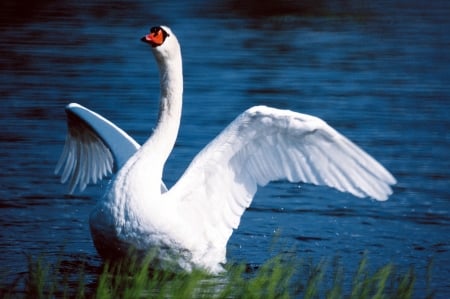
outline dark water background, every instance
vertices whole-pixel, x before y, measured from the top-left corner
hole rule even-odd
[[[148,137],[157,115],[159,87],[157,69],[148,47],[138,40],[154,25],[167,24],[173,29],[182,45],[185,81],[185,98],[181,131],[173,154],[167,164],[165,178],[168,185],[173,184],[197,152],[244,109],[257,104],[264,104],[319,116],[361,146],[386,166],[398,180],[393,196],[386,202],[363,200],[326,188],[282,183],[274,183],[260,190],[228,245],[228,258],[258,265],[274,254],[269,251],[275,235],[300,257],[317,261],[340,256],[349,279],[364,251],[368,251],[370,266],[375,269],[391,261],[402,270],[414,265],[418,278],[415,297],[424,297],[427,264],[433,259],[431,287],[437,291],[436,298],[447,298],[450,294],[450,157],[450,1],[308,1],[297,4],[293,1],[215,1],[92,1],[88,5],[71,1],[39,1],[34,4],[9,1],[0,3],[0,95],[1,99],[0,120],[0,264],[2,277],[13,277],[26,271],[26,254],[44,254],[50,259],[61,259],[74,266],[82,259],[94,268],[102,264],[91,242],[87,221],[89,212],[102,192],[101,186],[90,187],[83,193],[68,198],[53,171],[62,148],[66,131],[64,107],[70,101],[78,102],[109,118],[141,143]]]

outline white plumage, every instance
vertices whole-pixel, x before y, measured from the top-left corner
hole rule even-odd
[[[64,150],[56,171],[63,170],[62,181],[70,180],[70,193],[78,186],[82,191],[89,182],[95,182],[114,170],[118,170],[103,198],[92,212],[90,219],[92,236],[97,249],[102,256],[107,257],[123,254],[133,249],[144,253],[154,249],[157,254],[157,261],[162,267],[175,266],[189,271],[194,267],[201,268],[213,273],[220,271],[226,255],[226,245],[233,229],[237,229],[242,214],[251,203],[258,186],[263,186],[273,180],[285,180],[329,186],[359,197],[371,197],[377,200],[386,200],[392,192],[390,185],[395,184],[395,178],[374,159],[349,140],[318,118],[304,114],[262,106],[252,107],[240,115],[197,155],[180,179],[171,189],[167,190],[161,180],[164,165],[174,145],[180,124],[183,87],[181,53],[176,37],[168,27],[153,27],[144,40],[150,43],[160,70],[161,90],[161,111],[154,134],[141,147],[127,134],[99,115],[77,104],[71,104],[67,107],[69,132]]]

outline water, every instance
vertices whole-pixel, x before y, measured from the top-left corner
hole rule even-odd
[[[62,259],[75,268],[78,262],[85,261],[94,268],[101,263],[91,242],[87,220],[89,212],[102,192],[102,186],[91,186],[84,193],[69,197],[52,172],[62,149],[66,131],[63,107],[70,101],[76,101],[109,118],[141,143],[145,141],[155,123],[159,84],[156,66],[147,46],[138,40],[151,26],[165,23],[173,29],[182,44],[185,82],[185,99],[181,129],[175,149],[166,167],[165,180],[169,186],[174,183],[198,151],[243,110],[253,105],[264,104],[319,116],[370,153],[387,167],[398,180],[393,196],[386,202],[363,200],[325,188],[299,184],[274,183],[260,190],[228,245],[228,259],[256,264],[263,263],[271,254],[270,249],[275,235],[300,257],[311,258],[315,261],[339,255],[350,277],[364,251],[368,251],[370,264],[373,269],[392,261],[402,270],[414,265],[418,277],[416,297],[424,297],[427,263],[433,258],[432,286],[437,292],[436,298],[450,297],[450,233],[449,151],[450,147],[450,38],[448,34],[450,5],[445,1],[426,3],[405,1],[369,3],[320,1],[298,5],[287,2],[251,1],[244,5],[238,1],[217,1],[169,3],[121,2],[67,3],[63,1],[43,1],[38,5],[24,7],[14,2],[1,4],[0,94],[2,99],[0,114],[0,158],[2,170],[0,177],[0,243],[2,272],[12,277],[26,271],[26,254],[39,255]]]

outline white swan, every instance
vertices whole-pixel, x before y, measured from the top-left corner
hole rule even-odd
[[[89,182],[95,182],[114,170],[118,170],[104,196],[90,216],[91,231],[94,243],[101,256],[108,257],[126,253],[131,248],[143,252],[156,249],[158,262],[177,266],[188,271],[195,267],[215,273],[221,270],[221,264],[226,262],[226,244],[233,230],[238,227],[241,215],[250,204],[258,186],[263,186],[274,180],[285,180],[330,186],[358,197],[371,197],[377,200],[386,200],[392,192],[390,185],[395,184],[395,179],[386,169],[361,149],[318,118],[286,110],[280,110],[263,106],[252,107],[239,116],[198,154],[175,185],[169,190],[161,183],[164,165],[175,143],[181,118],[183,83],[181,51],[177,39],[169,28],[162,26],[152,28],[150,33],[142,39],[150,44],[159,67],[161,92],[159,119],[152,135],[141,147],[124,132],[99,115],[77,104],[67,105],[69,131],[64,150],[56,171],[62,170],[62,182],[70,180],[70,193],[78,186],[82,191]]]

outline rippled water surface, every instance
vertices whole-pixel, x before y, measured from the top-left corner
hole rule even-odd
[[[327,188],[278,182],[260,190],[228,245],[228,259],[257,264],[264,262],[271,254],[269,250],[275,235],[300,257],[319,259],[340,256],[350,276],[364,251],[368,251],[370,264],[374,269],[391,261],[404,270],[413,265],[418,275],[417,298],[425,294],[426,266],[433,259],[433,286],[437,299],[450,297],[450,188],[450,117],[450,6],[445,0],[427,3],[404,1],[368,3],[357,1],[317,1],[299,5],[284,0],[276,4],[267,1],[251,1],[246,4],[236,1],[148,2],[94,1],[90,4],[77,4],[67,1],[42,1],[35,5],[25,6],[12,1],[1,4],[0,93],[1,98],[0,121],[0,161],[2,168],[0,176],[0,262],[3,272],[12,277],[26,271],[26,254],[63,258],[71,266],[82,260],[96,268],[101,262],[91,242],[87,219],[106,182],[70,197],[53,172],[64,142],[66,131],[64,106],[71,101],[81,103],[113,121],[141,143],[149,136],[157,115],[159,87],[157,69],[148,47],[139,41],[152,25],[167,24],[173,29],[182,45],[185,82],[184,106],[181,131],[175,149],[166,167],[165,180],[172,185],[198,151],[243,110],[253,105],[264,104],[319,116],[382,162],[398,179],[393,196],[386,202],[359,199]]]

